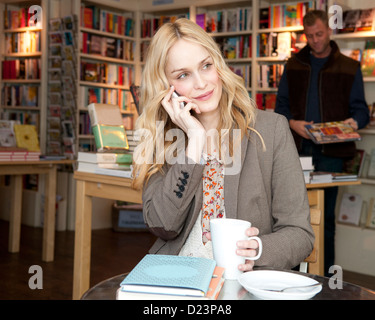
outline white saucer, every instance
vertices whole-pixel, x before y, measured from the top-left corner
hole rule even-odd
[[[247,291],[261,299],[284,300],[303,300],[310,299],[322,290],[322,285],[316,287],[295,289],[284,292],[275,292],[264,290],[267,289],[282,289],[290,286],[300,286],[317,284],[318,282],[311,278],[301,275],[289,272],[269,270],[257,270],[244,273],[239,277],[238,281]]]

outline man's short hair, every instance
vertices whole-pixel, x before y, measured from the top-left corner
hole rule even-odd
[[[317,19],[320,19],[328,28],[328,16],[326,12],[321,10],[309,10],[303,18],[303,26],[311,26],[315,24]]]

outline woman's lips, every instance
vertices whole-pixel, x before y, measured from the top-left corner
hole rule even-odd
[[[210,99],[213,94],[214,90],[212,90],[199,96],[194,98],[196,100],[202,101],[206,101],[206,100]]]

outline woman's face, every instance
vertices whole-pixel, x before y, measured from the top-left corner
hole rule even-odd
[[[222,94],[222,82],[216,69],[213,63],[213,59],[207,50],[203,46],[180,39],[170,48],[165,71],[170,85],[174,86],[176,91],[179,95],[184,96],[189,99],[198,106],[199,110],[203,113],[208,113],[216,111]]]

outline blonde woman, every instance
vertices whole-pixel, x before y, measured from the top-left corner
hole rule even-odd
[[[263,253],[254,265],[284,268],[293,268],[309,255],[313,246],[314,237],[309,221],[309,209],[304,180],[295,146],[286,119],[279,115],[258,110],[250,98],[241,78],[234,74],[226,64],[216,43],[201,27],[186,19],[179,19],[175,22],[163,25],[152,39],[144,68],[141,89],[141,104],[143,111],[136,124],[142,139],[134,155],[134,188],[143,190],[144,219],[149,228],[158,238],[150,253],[212,257],[209,224],[209,219],[222,218],[236,218],[250,221],[253,226],[246,231],[248,236],[259,235],[263,243]],[[255,240],[239,241],[237,255],[255,257],[258,244]],[[253,270],[254,261],[247,260],[246,264],[237,267],[243,271]]]

